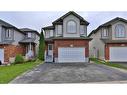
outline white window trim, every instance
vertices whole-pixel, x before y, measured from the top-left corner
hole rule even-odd
[[[28,32],[27,35],[28,38],[32,38],[32,33],[30,32]]]
[[[109,35],[108,29],[104,28],[102,30],[102,37],[108,37]]]
[[[85,35],[86,33],[85,34],[86,30],[84,25],[80,25],[80,35]],[[81,28],[83,28],[83,32],[82,29]]]
[[[115,31],[114,29],[115,33],[115,38],[125,38],[126,36],[126,30],[125,25],[121,24],[117,24],[115,27]],[[119,33],[117,30],[116,32],[116,27],[117,29],[118,25],[124,26],[123,27],[125,31],[122,32],[124,32],[124,36],[122,33],[123,36],[120,35],[120,30]],[[118,33],[118,34],[117,35],[117,33]]]
[[[50,50],[49,47],[50,46],[52,46],[51,52],[53,49],[53,44],[48,44],[48,52]]]
[[[62,35],[62,30],[63,32],[62,26],[63,25],[57,25],[57,35]]]
[[[66,24],[66,29],[67,33],[72,34],[78,33],[77,32],[77,24],[76,21],[73,20],[69,20]],[[72,32],[68,31],[68,23],[70,22],[73,21],[75,24],[75,29],[76,31],[74,32]]]
[[[11,38],[11,32],[13,32],[9,29],[6,29],[5,34],[6,39],[7,38]]]

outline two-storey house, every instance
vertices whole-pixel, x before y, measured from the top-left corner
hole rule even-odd
[[[35,57],[36,55],[36,45],[38,44],[39,34],[37,31],[33,30],[28,29],[30,30],[29,31],[24,29],[19,29],[16,27],[2,20],[0,20],[0,60],[2,63],[3,64],[14,62],[15,58],[16,55],[19,54],[20,54],[27,57],[27,58],[30,57]]]
[[[88,62],[89,56],[89,42],[91,39],[87,37],[87,26],[90,24],[82,17],[76,13],[72,11],[71,11],[67,13],[53,22],[51,23],[54,25],[42,28],[44,30],[45,36],[45,42],[46,46],[45,53],[45,61],[48,62],[57,62],[61,63],[70,62]]]
[[[89,35],[89,37],[93,38],[93,39],[90,43],[90,57],[94,57],[114,62],[120,61],[121,62],[126,62],[127,60],[127,20],[122,18],[117,17],[117,18],[112,19],[112,20],[105,23],[101,25],[96,29],[92,31]]]

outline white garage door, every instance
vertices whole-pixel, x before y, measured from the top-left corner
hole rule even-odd
[[[58,62],[85,62],[85,48],[58,48]]]
[[[0,60],[3,64],[4,60],[4,49],[0,49]]]
[[[127,47],[110,47],[110,61],[119,61],[123,62],[127,61]]]

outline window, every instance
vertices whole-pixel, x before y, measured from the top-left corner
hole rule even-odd
[[[53,30],[50,30],[50,37],[53,37]]]
[[[13,32],[9,29],[7,29],[5,33],[5,37],[8,38],[12,37],[11,36],[11,32]]]
[[[60,35],[62,34],[62,25],[58,25],[57,28],[57,34]]]
[[[108,35],[108,31],[105,27],[102,32],[102,35],[103,37],[107,37]]]
[[[45,37],[48,38],[50,37],[50,30],[46,30],[45,33]]]
[[[30,45],[27,45],[26,48],[26,53],[27,53],[31,50],[33,51],[34,49],[33,45],[31,45],[31,49],[30,49]]]
[[[53,48],[52,44],[48,44],[48,50],[52,50]]]
[[[115,30],[115,37],[120,38],[124,38],[126,33],[125,28],[125,26],[121,24],[117,24],[119,25],[116,25]]]
[[[83,35],[84,35],[85,31],[85,28],[82,24],[80,27],[80,34]]]
[[[32,33],[29,32],[27,35],[29,38],[32,38]]]
[[[70,33],[76,33],[76,28],[77,30],[76,26],[76,22],[71,20],[72,21],[68,21],[67,24],[67,32]]]

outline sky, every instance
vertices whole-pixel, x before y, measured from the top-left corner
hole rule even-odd
[[[30,28],[38,31],[39,33],[41,30],[41,28],[47,26],[52,25],[53,20],[54,21],[63,15],[67,13],[68,12],[58,11],[41,11],[31,12],[27,11],[23,12],[24,11],[20,12],[22,11],[18,12],[8,11],[3,12],[4,11],[0,12],[0,19],[1,19],[17,27],[18,28]],[[98,11],[93,11],[85,12],[86,11],[79,12],[81,11],[77,12],[79,11],[75,12],[77,13],[81,16],[87,21],[90,23],[88,27],[88,34],[93,30],[97,28],[100,25],[116,17],[121,17],[127,19],[127,12],[122,11],[118,12],[108,11],[104,12]]]

